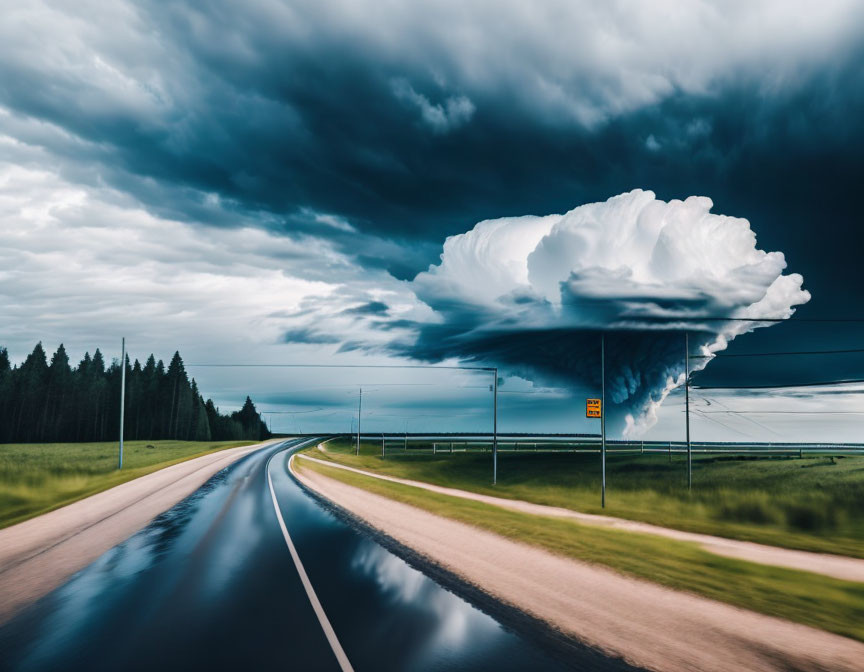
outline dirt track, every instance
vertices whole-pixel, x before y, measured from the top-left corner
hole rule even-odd
[[[590,645],[622,657],[637,666],[673,672],[699,670],[726,672],[730,670],[767,671],[790,670],[861,671],[864,664],[864,644],[813,628],[758,614],[619,574],[611,570],[561,557],[357,488],[308,470],[297,478],[330,501],[360,517],[379,530],[502,601],[515,606]]]
[[[259,444],[220,451],[174,465],[128,482],[25,522],[0,530],[0,624],[12,617],[19,609],[49,592],[105,552],[143,527],[156,516],[191,494],[213,475],[236,460],[266,444]]]
[[[607,516],[583,513],[559,507],[548,506],[519,500],[496,497],[422,482],[373,473],[302,455],[298,457],[383,480],[409,485],[439,493],[482,502],[517,511],[537,515],[570,518],[581,523],[649,534],[696,543],[709,552],[756,563],[812,572],[844,580],[864,583],[864,560],[857,558],[795,550],[667,528],[640,522]]]

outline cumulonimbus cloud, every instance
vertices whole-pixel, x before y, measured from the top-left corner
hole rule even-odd
[[[785,318],[810,299],[800,274],[784,274],[786,263],[783,253],[761,251],[747,220],[711,213],[711,199],[697,196],[665,203],[649,191],[635,190],[602,202],[583,205],[563,215],[514,217],[479,222],[471,231],[446,239],[439,264],[418,275],[410,285],[415,296],[434,311],[435,320],[414,323],[391,343],[391,349],[422,360],[437,361],[450,357],[496,362],[505,370],[538,382],[592,385],[599,383],[598,345],[600,332],[607,336],[607,394],[612,403],[611,420],[626,434],[635,434],[654,424],[656,411],[670,391],[684,382],[684,332],[689,333],[691,352],[710,356],[692,361],[693,368],[701,369],[735,337],[771,322],[735,321],[731,318]]]

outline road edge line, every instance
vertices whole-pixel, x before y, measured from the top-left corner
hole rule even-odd
[[[284,538],[304,588],[319,622],[343,672],[354,672],[351,664],[346,655],[313,587],[286,527],[283,517],[280,510],[273,485],[268,460],[267,469],[267,478],[271,496],[278,521]],[[293,454],[289,459],[293,460]]]

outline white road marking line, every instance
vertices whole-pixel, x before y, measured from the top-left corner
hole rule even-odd
[[[326,615],[310,581],[288,532],[278,504],[270,473],[268,460],[267,471],[268,483],[276,515],[285,540],[305,590],[327,639],[343,672],[353,672],[353,668],[344,651],[329,620]]]

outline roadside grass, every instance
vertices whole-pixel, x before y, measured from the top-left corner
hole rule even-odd
[[[864,558],[864,457],[772,457],[694,456],[693,491],[686,490],[686,458],[675,454],[671,463],[666,455],[612,454],[607,455],[607,507],[600,508],[600,461],[597,453],[530,453],[499,452],[498,486],[491,486],[491,454],[485,453],[410,454],[393,448],[382,461],[380,443],[361,444],[361,455],[356,457],[350,440],[327,442],[325,453],[313,449],[315,456],[371,471],[482,493],[651,523],[661,526],[784,547]]]
[[[118,447],[116,442],[93,443],[25,444],[0,444],[0,528],[6,527],[174,464],[220,450],[255,443],[249,441],[199,442],[166,441],[132,441],[124,443],[124,466],[122,471],[117,469]]]
[[[786,619],[864,641],[864,584],[844,581],[811,573],[766,566],[714,555],[693,544],[649,535],[584,525],[577,522],[510,511],[487,504],[427,491],[410,486],[389,482],[302,460],[294,460],[294,468],[302,471],[310,469],[340,481],[415,507],[571,558],[605,566],[626,574],[768,615]]]

